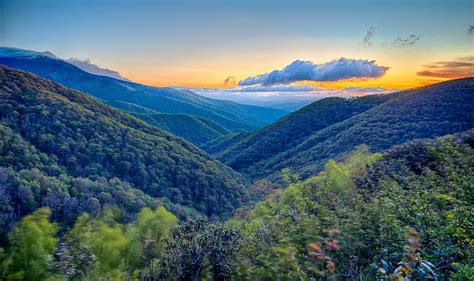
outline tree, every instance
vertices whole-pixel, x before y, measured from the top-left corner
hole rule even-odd
[[[129,271],[133,271],[133,269],[144,268],[140,277],[157,278],[160,269],[155,267],[160,266],[160,261],[163,250],[164,238],[177,223],[177,218],[171,213],[161,206],[154,211],[148,208],[145,208],[141,210],[136,221],[130,224],[126,228],[126,236],[129,241],[126,251],[125,256],[126,263]]]
[[[231,277],[234,272],[233,264],[237,254],[241,245],[241,234],[237,229],[229,226],[226,226],[221,223],[215,223],[206,228],[204,236],[204,245],[206,253],[210,266],[212,274],[214,280],[231,280]]]
[[[50,271],[49,266],[49,259],[54,253],[58,239],[54,237],[58,230],[57,225],[48,221],[51,211],[47,208],[40,208],[30,215],[26,216],[20,221],[16,223],[12,232],[9,236],[11,245],[9,256],[4,262],[4,269],[3,278],[7,276],[8,271],[8,279],[39,280],[44,279]]]
[[[178,280],[189,280],[194,281],[201,280],[204,264],[205,253],[204,240],[205,239],[204,230],[209,224],[203,220],[189,220],[172,231],[171,237],[166,240],[165,266],[166,278],[175,278]]]

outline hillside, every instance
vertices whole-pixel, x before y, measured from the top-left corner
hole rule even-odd
[[[145,107],[161,113],[179,113],[200,116],[210,119],[229,130],[252,130],[266,125],[285,115],[287,111],[269,108],[239,104],[227,101],[205,98],[187,90],[180,90],[147,86],[114,78],[92,74],[84,71],[73,65],[61,60],[35,52],[4,47],[0,49],[0,63],[13,68],[28,71],[55,82],[90,95],[106,102],[119,101],[131,103]]]
[[[207,215],[224,215],[230,212],[238,205],[243,186],[239,175],[191,144],[99,102],[88,96],[26,72],[11,69],[0,66],[0,115],[2,124],[7,127],[15,134],[15,138],[22,138],[35,153],[28,153],[31,157],[4,148],[1,152],[4,157],[1,166],[14,168],[15,172],[21,169],[36,167],[49,176],[59,177],[63,174],[73,177],[84,177],[93,180],[102,179],[109,180],[116,178],[128,182],[134,187],[154,197],[165,197],[174,203],[191,207]],[[31,161],[47,161],[42,166]],[[20,161],[15,158],[21,158],[20,164],[12,164],[11,161]],[[16,149],[16,145],[11,145],[11,149]]]
[[[295,147],[313,133],[358,114],[387,101],[390,97],[380,95],[349,99],[334,97],[317,101],[305,107],[282,118],[276,122],[241,139],[235,138],[224,146],[217,141],[213,145],[209,144],[205,147],[206,151],[211,152],[230,166],[238,170],[244,170],[256,163],[273,157],[277,154],[288,150]],[[224,151],[218,151],[217,146],[223,147]]]
[[[323,163],[349,152],[356,146],[366,144],[374,151],[379,151],[407,141],[419,138],[429,138],[463,131],[474,127],[474,77],[445,82],[418,89],[405,91],[381,97],[367,97],[344,102],[336,99],[323,99],[312,104],[283,118],[274,124],[258,131],[220,151],[206,146],[207,150],[212,152],[222,161],[232,167],[255,178],[278,177],[279,171],[284,168],[290,168],[305,177],[313,175],[322,168]],[[340,104],[345,105],[341,115],[334,114]],[[350,106],[353,103],[364,106],[357,110]],[[334,101],[336,107],[329,106]],[[365,104],[365,100],[373,102]],[[325,118],[330,118],[327,123]]]
[[[222,136],[206,143],[201,146],[202,149],[211,154],[215,155],[224,151],[228,148],[233,146],[235,144],[246,138],[246,137],[254,134],[254,132],[250,131],[242,131],[240,132],[233,132]]]
[[[89,213],[80,215],[75,224],[60,231],[57,224],[58,218],[49,208],[41,208],[24,217],[14,225],[6,240],[0,240],[4,249],[3,261],[0,266],[8,280],[20,276],[30,280],[59,278],[100,280],[106,278],[117,280],[141,279],[168,280],[407,280],[470,280],[473,272],[471,264],[472,256],[473,218],[471,208],[473,197],[472,180],[474,176],[474,130],[462,134],[441,137],[435,140],[418,140],[395,147],[382,153],[370,154],[366,147],[359,147],[337,162],[332,160],[326,163],[322,172],[304,181],[299,181],[296,175],[287,172],[285,178],[288,187],[276,191],[253,208],[241,209],[235,217],[224,223],[199,219],[178,222],[177,218],[163,208],[141,210],[135,219],[123,223],[109,208],[96,215],[93,211],[94,201],[89,202]],[[26,183],[35,191],[35,175],[30,173],[14,179]],[[96,191],[97,184],[87,181],[72,184],[82,193],[81,185]],[[0,168],[0,184],[6,179],[4,172]],[[45,188],[52,183],[41,183]]]
[[[205,143],[230,133],[230,131],[218,124],[206,118],[198,116],[185,114],[175,114],[161,113],[136,105],[118,101],[110,102],[108,104],[116,108],[118,108],[154,126],[171,133],[176,136],[181,137],[194,144],[200,146]]]

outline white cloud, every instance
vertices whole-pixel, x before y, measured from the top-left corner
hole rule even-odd
[[[341,89],[326,88],[320,87],[316,87],[309,85],[280,85],[264,86],[239,86],[231,88],[227,88],[223,89],[219,88],[184,88],[206,97],[245,103],[251,101],[255,104],[262,103],[269,101],[290,100],[314,100],[326,97],[337,96],[346,97],[389,93],[399,91],[397,90],[391,90],[378,87],[352,87]]]
[[[383,76],[389,68],[375,64],[375,61],[340,58],[340,59],[321,64],[317,64],[307,61],[296,60],[282,69],[244,79],[239,82],[239,86],[260,85],[265,86],[279,84],[288,84],[299,81],[316,81],[320,82],[327,81],[336,81],[350,79],[360,79],[377,78]]]
[[[87,72],[98,75],[106,76],[122,80],[128,80],[120,75],[120,73],[116,71],[104,68],[102,68],[92,63],[89,59],[83,60],[82,60],[75,58],[70,58],[66,60],[63,60]]]

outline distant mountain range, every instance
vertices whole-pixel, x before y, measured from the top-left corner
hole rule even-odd
[[[364,144],[369,146],[372,151],[380,151],[413,139],[434,137],[464,131],[474,127],[474,77],[445,82],[418,89],[404,91],[392,94],[347,99],[339,98],[327,98],[314,102],[266,127],[251,133],[240,133],[222,137],[203,145],[204,149],[231,167],[254,178],[276,178],[281,169],[288,167],[305,177],[313,175],[320,170],[325,162],[330,159],[336,159],[353,150],[355,146]]]
[[[230,131],[253,130],[267,125],[288,113],[288,111],[271,108],[239,104],[232,102],[207,98],[198,95],[188,90],[178,90],[170,88],[163,88],[148,86],[109,77],[91,74],[65,61],[59,59],[49,52],[38,52],[2,47],[0,51],[0,64],[22,70],[28,71],[55,82],[98,98],[104,102],[122,102],[143,107],[161,113],[193,115],[208,119],[206,123],[216,123]],[[194,128],[188,126],[187,129],[192,130],[193,138],[188,140],[197,139],[207,140],[208,131],[201,134],[198,127]]]

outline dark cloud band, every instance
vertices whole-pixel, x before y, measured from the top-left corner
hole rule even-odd
[[[435,62],[430,64],[424,65],[424,69],[418,72],[417,75],[421,76],[437,78],[445,78],[449,79],[466,77],[470,76],[474,76],[474,56],[469,56],[467,57],[463,57],[452,60]]]

